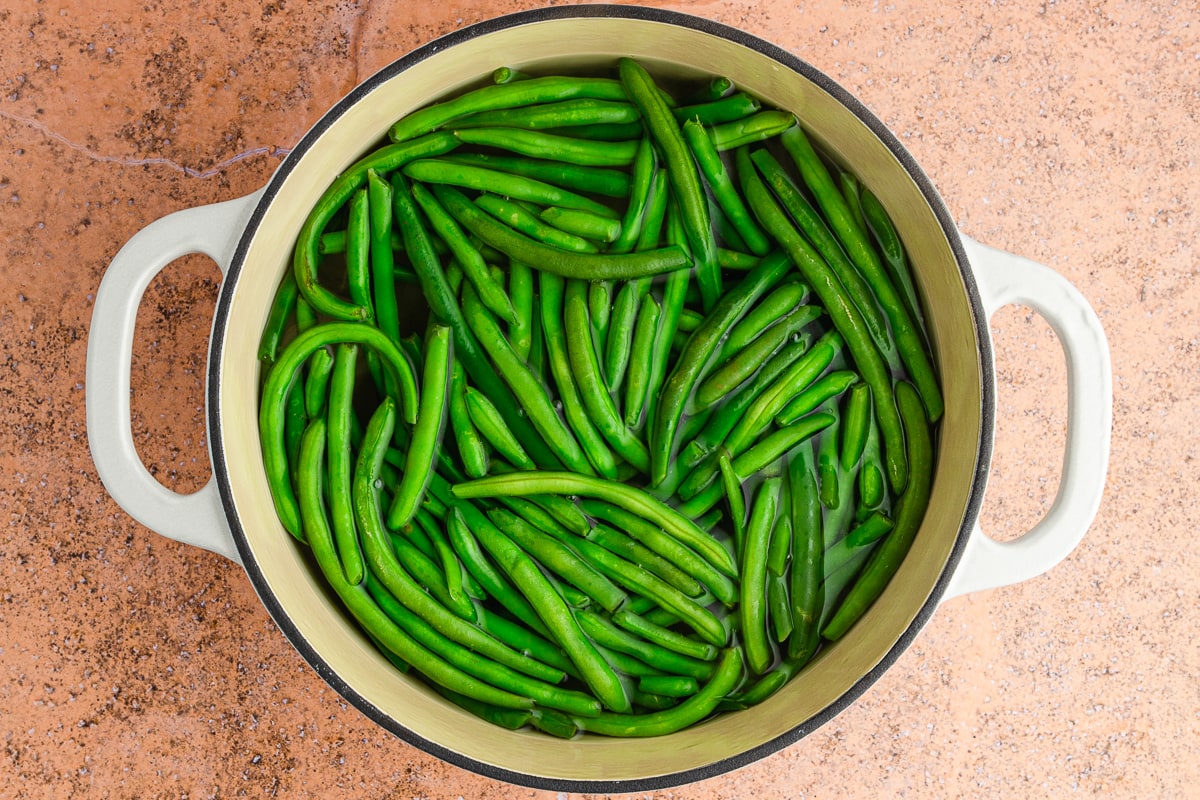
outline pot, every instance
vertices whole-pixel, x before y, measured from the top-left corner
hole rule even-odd
[[[328,111],[291,152],[264,188],[247,197],[172,214],[139,231],[114,258],[97,293],[87,361],[87,429],[98,473],[114,499],[138,521],[163,535],[215,551],[242,565],[271,616],[298,651],[335,690],[383,728],[438,757],[496,779],[563,791],[625,792],[685,783],[736,768],[788,745],[821,726],[862,694],[907,648],[941,602],[958,595],[1025,580],[1052,568],[1077,545],[1094,517],[1104,485],[1111,423],[1111,368],[1105,335],[1087,300],[1051,269],[975,242],[959,233],[932,184],[893,134],[857,100],[807,62],[746,33],[683,14],[626,6],[576,6],[517,13],[460,30],[410,53],[373,76]],[[424,685],[396,672],[333,599],[303,548],[298,548],[275,517],[262,465],[257,428],[258,338],[302,220],[333,177],[381,139],[392,121],[436,98],[485,79],[498,65],[534,70],[581,67],[617,55],[632,55],[660,73],[684,76],[718,72],[772,105],[795,112],[827,154],[856,173],[891,213],[915,267],[946,402],[929,511],[900,572],[860,622],[769,701],[674,734],[635,741],[589,737],[564,742],[535,732],[506,732],[452,707]],[[194,251],[207,254],[225,271],[213,322],[208,368],[207,415],[213,478],[204,489],[187,496],[170,492],[154,479],[136,455],[130,428],[130,361],[136,311],[145,287],[170,261]],[[1069,398],[1066,448],[1059,492],[1047,516],[1021,538],[999,544],[976,525],[990,466],[996,394],[988,320],[999,306],[1024,303],[1047,319],[1065,349]]]

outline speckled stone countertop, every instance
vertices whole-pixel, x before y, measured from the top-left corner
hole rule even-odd
[[[281,159],[328,106],[377,69],[442,32],[534,4],[501,0],[228,3],[209,0],[74,2],[4,3],[0,18],[0,516],[0,798],[209,797],[548,798],[554,795],[495,782],[446,764],[388,735],[336,695],[278,633],[242,570],[219,556],[162,538],[132,521],[104,492],[90,459],[85,428],[84,363],[94,293],[109,259],[137,230],[168,212],[245,195],[264,184]],[[1115,402],[1112,456],[1104,505],[1080,548],[1046,576],[947,602],[892,668],[852,707],[801,742],[731,774],[655,794],[664,798],[1200,797],[1200,578],[1196,532],[1200,190],[1200,10],[1183,2],[796,2],[715,0],[661,4],[746,29],[805,58],[859,97],[894,130],[930,175],[964,233],[1052,266],[1075,284],[1097,309],[1112,344]],[[133,368],[134,433],[138,450],[162,482],[178,491],[198,488],[209,476],[203,411],[206,343],[221,276],[210,261],[191,256],[154,279],[140,310]],[[1008,307],[993,318],[999,386],[996,452],[982,524],[1002,539],[1019,535],[1048,510],[1061,472],[1066,402],[1063,356],[1047,324],[1024,307]]]

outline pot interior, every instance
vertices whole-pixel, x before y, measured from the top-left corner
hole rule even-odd
[[[751,38],[695,20],[664,15],[576,16],[527,16],[518,23],[496,22],[423,48],[372,79],[327,116],[277,174],[242,245],[219,311],[213,437],[225,468],[223,490],[244,561],[261,597],[294,644],[331,684],[382,725],[442,757],[493,776],[532,785],[586,787],[663,785],[722,771],[782,746],[827,720],[860,693],[917,631],[969,518],[985,427],[981,328],[951,240],[927,198],[893,149],[833,93],[841,93],[816,71]],[[768,103],[796,113],[821,149],[856,173],[892,214],[916,270],[946,398],[931,506],[911,552],[886,592],[855,628],[768,702],[671,735],[645,740],[586,738],[564,742],[539,733],[505,732],[452,706],[418,681],[397,673],[340,609],[315,566],[275,518],[262,466],[256,422],[259,370],[255,348],[278,282],[290,265],[291,246],[307,213],[336,174],[381,140],[394,120],[438,97],[484,82],[499,65],[544,72],[612,66],[616,55],[632,55],[660,75],[722,74]]]

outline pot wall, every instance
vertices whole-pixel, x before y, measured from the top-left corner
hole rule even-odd
[[[984,353],[988,351],[955,249],[959,246],[943,210],[920,174],[906,175],[897,143],[870,117],[867,125],[841,101],[867,113],[819,74],[782,53],[741,36],[726,39],[707,23],[691,20],[688,27],[631,17],[571,19],[548,13],[524,25],[485,24],[486,35],[457,34],[423,48],[374,77],[330,112],[289,158],[271,182],[241,244],[220,303],[214,348],[213,439],[222,487],[241,557],[262,599],[294,644],[337,690],[386,727],[450,760],[507,778],[537,784],[625,782],[624,787],[727,768],[804,734],[856,697],[915,634],[936,603],[935,594],[978,505],[980,451],[991,430],[985,415]],[[768,703],[670,736],[630,741],[591,738],[566,742],[531,733],[507,733],[451,707],[418,682],[399,675],[339,610],[312,563],[276,521],[262,470],[256,423],[259,378],[255,347],[279,279],[290,266],[290,247],[308,210],[335,175],[378,141],[395,119],[437,97],[477,83],[501,65],[539,70],[553,64],[571,68],[610,61],[613,53],[638,57],[654,70],[720,72],[773,105],[794,111],[826,151],[855,171],[889,209],[917,267],[918,286],[926,297],[936,358],[944,377],[946,408],[932,503],[920,534],[895,581],[857,627]],[[514,60],[512,54],[538,54],[536,59]],[[803,73],[775,61],[777,55]]]

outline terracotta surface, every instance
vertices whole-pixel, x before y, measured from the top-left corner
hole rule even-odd
[[[375,70],[439,33],[536,3],[465,0],[432,4],[383,0],[372,3],[76,2],[5,3],[0,13],[0,415],[0,797],[236,797],[550,798],[463,772],[394,739],[338,698],[275,629],[243,572],[221,557],[167,540],[136,524],[104,493],[88,455],[83,404],[85,351],[94,290],[115,249],[146,224],[170,211],[240,196],[262,185],[285,153],[330,104]],[[1198,240],[1200,236],[1200,14],[1193,3],[1075,2],[942,3],[740,0],[663,4],[747,29],[807,59],[855,93],[896,131],[933,179],[965,233],[1055,267],[1091,298],[1111,339],[1115,380],[1113,455],[1104,505],[1081,547],[1047,576],[945,603],[912,647],[856,705],[802,742],[736,772],[654,797],[1200,797],[1200,639],[1196,531]],[[201,486],[209,474],[202,407],[206,342],[220,274],[207,260],[189,257],[154,281],[141,308],[134,366],[134,427],[138,448],[164,484],[181,491]],[[1000,382],[997,450],[983,523],[1002,539],[1020,534],[1049,507],[1061,468],[1066,403],[1061,352],[1047,325],[1023,308],[1006,308],[993,320]]]

